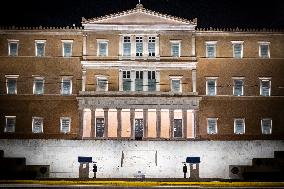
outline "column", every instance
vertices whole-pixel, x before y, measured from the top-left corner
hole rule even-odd
[[[135,109],[131,108],[133,109],[130,109],[130,123],[131,129],[130,138],[133,139],[135,138],[134,121],[135,117]]]
[[[121,138],[121,127],[122,129],[121,120],[121,110],[123,109],[120,108],[118,109],[117,110],[117,122],[118,120],[117,129],[117,138]]]
[[[119,44],[119,54],[118,52],[119,57],[123,56],[123,35],[120,35]]]
[[[131,91],[135,91],[135,79],[136,77],[135,70],[131,70],[130,74],[131,82]]]
[[[87,33],[84,33],[83,36],[83,60],[85,60],[87,55]]]
[[[174,110],[170,109],[169,112],[170,125],[169,130],[169,138],[172,139],[173,139],[173,129],[174,115]]]
[[[86,87],[86,71],[84,68],[82,71],[82,91],[85,91]]]
[[[84,118],[83,120],[84,116],[84,110],[80,109],[79,110],[79,126],[78,139],[82,139],[83,137],[83,124],[84,120],[83,122]]]
[[[143,70],[143,91],[148,91],[148,71],[147,70]]]
[[[156,36],[155,49],[155,51],[156,57],[160,57],[159,50],[159,36]]]
[[[108,109],[106,108],[102,110],[104,110],[104,138],[108,138]]]
[[[119,91],[123,91],[123,72],[120,68],[119,71]]]
[[[183,126],[183,138],[185,138],[186,140],[187,136],[187,110],[182,110],[182,114]]]
[[[161,109],[157,109],[156,112],[157,119],[156,117],[157,121],[156,126],[156,132],[157,136],[155,137],[160,138],[161,138]]]
[[[148,138],[148,109],[143,109],[143,117],[144,131],[144,135],[143,133],[144,137],[142,138]]]
[[[192,56],[196,56],[196,47],[195,42],[196,44],[195,35],[196,34],[192,34],[192,54],[191,52]]]
[[[156,70],[156,91],[160,91],[160,70]]]
[[[131,46],[131,60],[134,60],[136,55],[136,39],[134,35],[132,35],[130,36]]]
[[[148,55],[148,36],[146,35],[147,36],[143,36],[143,56],[145,60],[147,59]]]
[[[193,69],[192,72],[192,92],[196,92],[196,69]]]
[[[96,113],[95,115],[96,109],[91,109],[91,138],[95,138],[96,136]]]

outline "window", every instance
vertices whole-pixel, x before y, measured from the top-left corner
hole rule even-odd
[[[108,78],[105,76],[97,76],[97,89],[96,87],[97,91],[108,91]]]
[[[43,118],[41,117],[33,117],[32,120],[32,132],[35,133],[43,133]]]
[[[245,121],[244,119],[236,118],[238,119],[234,119],[234,133],[237,134],[244,134],[245,132]]]
[[[209,78],[208,78],[206,82],[206,95],[210,96],[214,96],[217,95],[217,79],[211,78],[213,79]]]
[[[45,56],[45,46],[46,40],[36,40],[35,43],[35,53],[37,57],[40,57]]]
[[[108,40],[102,39],[97,39],[97,56],[108,56]]]
[[[131,82],[130,75],[130,71],[123,71],[123,91],[130,91],[131,89]]]
[[[234,82],[233,91],[233,95],[236,96],[243,96],[243,91],[244,81],[241,79],[234,79],[233,82]]]
[[[271,82],[270,78],[260,78],[260,95],[263,96],[270,96],[271,94]]]
[[[182,76],[170,76],[171,82],[171,91],[174,92],[182,92],[181,82]]]
[[[11,56],[18,56],[18,52],[19,40],[8,40],[8,55]]]
[[[17,94],[17,80],[19,76],[20,75],[8,75],[4,76],[6,77],[6,90],[7,94]]]
[[[233,47],[233,57],[236,58],[243,58],[243,41],[232,41]]]
[[[154,57],[155,55],[155,46],[156,38],[154,37],[149,37],[148,40],[148,54],[150,57]]]
[[[36,95],[44,94],[44,79],[41,77],[35,77],[34,79],[33,90],[33,94],[38,94]]]
[[[71,95],[72,93],[72,79],[69,77],[63,77],[61,83],[61,94],[64,95]]]
[[[136,56],[143,56],[143,37],[136,37]]]
[[[210,41],[206,42],[206,57],[209,58],[215,58],[216,56],[216,47],[217,41]]]
[[[72,55],[72,48],[73,40],[62,40],[63,50],[62,48],[63,52],[63,57],[71,57]]]
[[[272,134],[272,119],[270,118],[263,118],[265,119],[261,119],[261,128],[262,134]]]
[[[156,72],[154,71],[148,71],[148,91],[156,91]]]
[[[174,57],[180,57],[180,46],[181,42],[179,41],[171,41],[171,56]]]
[[[4,132],[15,132],[16,118],[16,116],[5,116],[5,125]]]
[[[131,56],[131,45],[130,36],[124,36],[123,41],[123,56]]]
[[[135,91],[143,91],[143,71],[136,71],[135,87]]]
[[[270,58],[270,50],[269,48],[270,42],[259,42],[259,57],[262,58]]]
[[[60,129],[61,133],[69,133],[70,131],[71,122],[71,118],[69,117],[61,117],[60,120]]]
[[[207,118],[207,133],[210,134],[217,134],[217,118]]]
[[[104,137],[104,118],[96,118],[96,137]]]
[[[173,131],[174,133],[173,134],[174,138],[181,138],[182,136],[182,119],[174,119],[173,128],[174,126]]]

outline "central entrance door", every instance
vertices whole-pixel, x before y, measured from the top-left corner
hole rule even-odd
[[[142,140],[143,136],[143,129],[144,127],[143,123],[143,119],[135,119],[135,140]]]

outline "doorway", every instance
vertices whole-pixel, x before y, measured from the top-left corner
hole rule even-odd
[[[144,129],[143,119],[135,119],[135,140],[142,140],[143,138],[143,127]]]

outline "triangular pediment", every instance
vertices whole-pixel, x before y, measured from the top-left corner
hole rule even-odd
[[[126,11],[115,14],[108,15],[101,17],[90,19],[87,20],[83,18],[82,23],[83,25],[90,24],[99,24],[120,25],[196,25],[196,18],[192,21],[160,13],[146,9],[140,4],[139,3],[136,7],[136,8]]]

